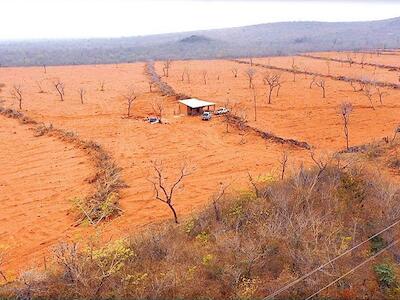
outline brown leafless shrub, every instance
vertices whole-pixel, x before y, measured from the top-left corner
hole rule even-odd
[[[246,73],[247,76],[249,81],[249,88],[252,88],[253,86],[253,80],[256,74],[256,70],[253,68],[248,68],[245,73]]]
[[[320,88],[321,88],[322,92],[323,99],[324,98],[326,98],[326,84],[325,80],[321,79],[317,81],[316,80],[315,85]]]
[[[105,90],[105,86],[106,82],[103,80],[102,79],[99,83],[99,90],[102,92],[106,91]]]
[[[20,110],[22,110],[23,94],[23,90],[21,85],[14,85],[10,92],[10,94],[17,102],[18,100],[18,106]]]
[[[344,131],[346,142],[346,149],[349,150],[349,131],[348,127],[350,115],[352,113],[353,109],[353,107],[351,103],[349,102],[343,102],[340,107],[340,114],[342,118],[343,121]]]
[[[38,80],[36,81],[35,82],[38,89],[38,93],[43,94],[41,93],[45,93],[45,92],[42,86],[42,82]]]
[[[235,79],[236,78],[238,77],[238,68],[232,68],[231,71]]]
[[[156,199],[166,204],[169,208],[173,214],[175,224],[179,224],[177,213],[174,207],[173,197],[176,190],[181,183],[184,178],[191,174],[190,173],[186,163],[181,167],[179,176],[168,186],[166,182],[167,175],[165,173],[162,162],[155,161],[151,164],[153,164],[153,168],[155,172],[155,176],[148,180],[152,183]]]
[[[203,81],[206,86],[207,84],[207,77],[208,79],[207,75],[207,71],[205,70],[204,70],[202,72]]]
[[[63,82],[62,82],[58,79],[52,83],[54,84],[53,85],[59,95],[61,101],[64,101],[65,91],[65,86]]]
[[[128,91],[128,92],[123,95],[124,98],[127,104],[127,117],[130,118],[131,114],[131,112],[132,106],[137,97],[135,93],[135,91],[133,87],[131,87]]]
[[[79,93],[81,104],[85,104],[84,103],[86,92],[86,88],[85,90],[82,86],[78,91]]]
[[[170,60],[166,60],[163,64],[163,74],[165,77],[169,77],[169,70],[171,65],[171,61]]]
[[[264,77],[264,84],[268,85],[269,89],[268,96],[268,104],[271,104],[272,98],[273,89],[278,88],[279,91],[279,89],[281,85],[281,81],[280,79],[281,75],[279,74],[273,74],[267,73]]]

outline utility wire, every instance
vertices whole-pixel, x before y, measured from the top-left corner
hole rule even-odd
[[[358,265],[347,272],[338,278],[322,288],[304,300],[308,300],[312,299],[312,298],[336,283],[348,275],[352,273],[356,270],[374,259],[382,253],[390,248],[396,244],[400,242],[400,239],[398,239],[384,248]]]
[[[300,282],[329,265],[352,251],[368,242],[374,238],[385,232],[400,223],[400,219],[382,230],[365,240],[356,245],[339,255],[323,264],[317,268],[304,275],[290,283],[287,284],[281,288],[264,298],[263,300],[270,300],[274,298],[276,296],[290,288]]]

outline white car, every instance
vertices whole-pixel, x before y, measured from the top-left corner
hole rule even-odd
[[[207,121],[211,119],[212,115],[211,112],[206,111],[205,113],[204,111],[201,118],[203,118],[201,119]]]
[[[215,111],[215,112],[216,115],[220,115],[224,114],[229,113],[229,109],[228,109],[224,107],[220,107],[219,109]]]

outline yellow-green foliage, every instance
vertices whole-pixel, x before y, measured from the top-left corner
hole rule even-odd
[[[113,274],[119,271],[124,265],[125,261],[129,258],[134,255],[133,251],[129,248],[125,240],[120,239],[106,245],[97,249],[91,249],[87,248],[86,252],[97,265],[101,270],[107,272],[107,274]]]

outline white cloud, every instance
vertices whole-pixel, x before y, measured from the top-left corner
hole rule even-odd
[[[395,1],[370,1],[366,2],[356,1],[272,1],[208,0],[204,1],[198,0],[189,1],[179,0],[37,0],[0,0],[2,13],[0,20],[0,39],[47,38],[111,37],[140,35],[239,26],[281,21],[315,20],[322,21],[343,21],[372,20],[396,17],[396,13],[400,12],[400,4]]]

